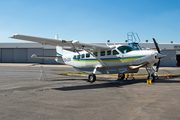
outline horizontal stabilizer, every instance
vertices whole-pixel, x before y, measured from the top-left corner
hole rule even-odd
[[[50,59],[63,58],[60,56],[38,56],[35,54],[34,53],[31,57],[31,58],[35,58],[46,59]]]

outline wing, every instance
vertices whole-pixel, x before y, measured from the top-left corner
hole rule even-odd
[[[80,43],[80,42],[75,40],[74,42],[74,40],[70,41],[62,40],[51,39],[38,37],[29,36],[25,35],[15,34],[10,37],[11,38],[23,40],[34,42],[38,42],[38,43],[50,45],[57,46],[66,46],[73,47],[73,46],[77,48],[81,49],[83,48],[96,50],[99,49],[104,50],[102,49],[106,50],[112,48],[108,46],[99,45],[95,44],[84,43]]]

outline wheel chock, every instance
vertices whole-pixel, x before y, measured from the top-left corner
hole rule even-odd
[[[148,79],[147,82],[147,84],[152,84],[152,80]]]

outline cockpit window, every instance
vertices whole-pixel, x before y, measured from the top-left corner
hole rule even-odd
[[[117,48],[120,52],[124,54],[129,52],[135,50],[135,49],[129,46],[121,46]]]
[[[115,50],[113,50],[113,55],[120,54]]]

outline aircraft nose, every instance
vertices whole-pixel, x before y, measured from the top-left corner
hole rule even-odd
[[[158,59],[163,58],[166,56],[165,54],[161,52],[162,53],[157,53],[157,57]]]
[[[155,55],[155,59],[160,59],[165,57],[167,55],[161,52],[160,53],[156,52],[153,52],[151,53]]]

